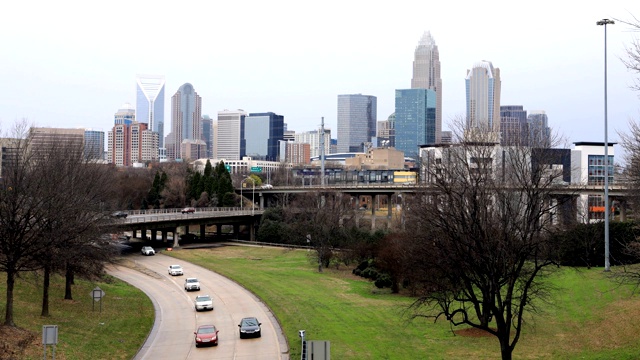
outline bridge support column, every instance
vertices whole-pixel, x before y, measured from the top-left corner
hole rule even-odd
[[[387,229],[391,229],[392,225],[392,195],[394,194],[388,194],[386,199],[387,203]]]
[[[253,217],[249,225],[249,240],[252,241],[256,241],[255,236],[255,231],[254,220]]]
[[[177,230],[177,226],[176,228],[173,228],[173,248],[178,248],[179,246],[179,238]]]
[[[142,227],[141,232],[140,238],[145,241],[147,240],[147,229]]]
[[[220,224],[216,224],[216,233],[219,238],[222,234],[222,225]]]
[[[200,240],[204,242],[206,230],[206,224],[200,224]]]
[[[161,230],[162,238],[163,245],[164,244],[168,243],[167,242],[167,231],[168,230],[165,229]]]
[[[233,224],[233,230],[234,236],[237,240],[239,237],[239,224]]]
[[[621,222],[625,222],[627,220],[626,205],[627,207],[626,201],[622,200],[619,201],[619,206],[620,220]]]
[[[376,194],[375,194],[371,196],[371,229],[373,232],[376,228],[376,200],[378,195]]]
[[[152,231],[151,229],[151,240],[155,242],[157,239],[157,230],[153,229]]]
[[[264,196],[263,198],[262,193],[260,193],[259,202],[259,209],[262,210],[264,209]]]

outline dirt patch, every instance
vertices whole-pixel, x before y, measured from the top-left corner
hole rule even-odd
[[[2,325],[0,328],[0,359],[5,360],[24,359],[24,350],[27,348],[32,348],[38,345],[39,339],[38,334],[24,329]]]
[[[457,335],[465,337],[472,337],[476,338],[481,337],[488,337],[493,336],[488,332],[480,329],[474,328],[469,328],[465,329],[456,330],[453,332]]]

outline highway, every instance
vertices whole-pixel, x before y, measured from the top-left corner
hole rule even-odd
[[[121,265],[110,267],[108,273],[144,291],[153,302],[156,316],[153,328],[134,360],[151,359],[165,359],[170,360],[181,359],[268,360],[289,360],[288,346],[280,326],[267,307],[250,292],[234,282],[216,273],[195,265],[160,254],[154,256],[131,255],[126,258],[126,266]],[[219,346],[195,348],[194,333],[198,325],[213,324],[219,329]],[[238,325],[243,317],[255,316],[262,324],[262,338],[240,339]],[[193,300],[199,294],[210,294],[213,299],[214,311],[195,312]],[[200,280],[201,290],[189,292],[184,291],[184,280],[188,277],[196,277]],[[184,276],[169,276],[167,269],[170,264],[180,264],[184,270]]]

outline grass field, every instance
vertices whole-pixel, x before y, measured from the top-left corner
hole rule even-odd
[[[500,359],[499,346],[495,337],[455,335],[447,322],[422,319],[409,321],[405,310],[413,299],[375,288],[370,282],[352,275],[348,269],[328,269],[318,274],[316,265],[309,261],[307,251],[251,247],[230,246],[221,248],[173,251],[170,255],[209,268],[238,282],[262,298],[278,317],[289,341],[292,359],[300,358],[300,340],[297,330],[306,329],[307,340],[331,340],[331,358],[344,360],[371,359]],[[515,350],[514,359],[640,359],[640,297],[631,295],[628,288],[618,287],[607,278],[601,269],[579,271],[565,267],[549,279],[557,289],[543,313],[527,318],[526,328]]]
[[[278,317],[289,340],[292,360],[300,358],[300,340],[298,330],[306,330],[308,340],[330,340],[332,358],[341,360],[378,359],[499,359],[498,342],[494,337],[455,335],[447,322],[422,319],[409,321],[404,311],[413,299],[378,289],[367,281],[353,276],[347,268],[328,269],[318,274],[316,265],[308,260],[308,251],[252,247],[229,246],[220,248],[172,251],[170,255],[211,269],[237,281],[261,297]],[[31,332],[30,340],[23,344],[26,352],[10,355],[5,332],[0,332],[0,359],[43,359],[42,325],[59,325],[59,343],[56,349],[56,359],[131,359],[144,341],[153,324],[153,308],[149,299],[141,292],[115,279],[108,283],[94,283],[76,280],[73,302],[63,300],[63,278],[52,278],[49,318],[40,318],[41,278],[25,273],[18,283],[15,296],[15,321],[18,326]],[[607,278],[601,269],[578,271],[564,267],[550,279],[557,289],[544,312],[528,319],[526,328],[514,354],[514,359],[640,359],[640,297],[631,295],[628,288],[618,287]],[[93,302],[90,293],[97,285],[107,293],[101,304]],[[0,293],[6,295],[4,274],[0,274]],[[5,298],[0,300],[2,314],[4,314]],[[51,358],[51,346],[47,352]]]
[[[32,274],[24,273],[16,282],[14,302],[14,321],[18,327],[30,332],[28,339],[21,344],[25,352],[12,354],[15,343],[9,337],[17,333],[8,334],[4,328],[0,337],[0,359],[42,359],[44,354],[42,342],[42,325],[58,325],[58,343],[54,357],[58,360],[87,359],[131,359],[143,343],[151,329],[154,319],[154,310],[151,302],[144,293],[116,279],[107,283],[94,283],[76,279],[76,284],[73,288],[73,300],[64,300],[64,278],[57,276],[52,277],[49,303],[50,317],[41,318],[42,290],[42,279]],[[6,307],[6,274],[0,272],[1,316],[3,321]],[[91,296],[92,291],[97,285],[106,293],[101,302],[95,302]],[[53,347],[49,345],[47,356],[51,360]]]

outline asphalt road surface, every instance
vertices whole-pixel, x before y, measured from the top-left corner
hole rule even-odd
[[[153,256],[132,255],[127,258],[128,265],[112,267],[107,271],[112,275],[144,291],[152,300],[156,314],[154,326],[146,341],[134,359],[165,359],[169,360],[182,359],[275,360],[289,360],[289,352],[287,343],[280,326],[267,307],[251,293],[236,283],[210,270],[163,255],[159,254]],[[219,331],[219,346],[195,347],[194,332],[199,325],[214,324]],[[261,323],[261,338],[240,339],[238,325],[243,317],[256,317]],[[210,294],[213,299],[214,310],[195,312],[193,301],[196,295]],[[184,280],[188,277],[198,277],[202,290],[188,292],[184,291]],[[180,264],[184,270],[184,276],[170,276],[167,270],[170,264]]]

